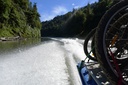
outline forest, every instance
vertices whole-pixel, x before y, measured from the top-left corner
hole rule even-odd
[[[79,37],[84,38],[92,29],[96,28],[101,18],[108,9],[113,5],[119,1],[120,0],[98,0],[100,1],[90,4],[88,2],[87,6],[82,7],[82,8],[77,9],[73,9],[73,11],[71,12],[66,13],[68,14],[57,16],[53,19],[49,21],[46,21],[42,22],[41,36],[44,37]]]
[[[38,12],[37,13],[37,8],[36,3],[32,3],[28,0],[0,0],[0,38],[5,37],[18,37],[22,38],[29,37],[40,37],[40,31],[42,26],[41,22],[39,18],[40,16]]]
[[[33,3],[28,0],[0,0],[0,39],[4,37],[18,37],[23,38],[42,37],[85,37],[91,30],[95,28],[103,15],[110,7],[118,1],[119,0],[100,0],[97,2],[90,4],[89,3],[85,6],[78,9],[74,9],[64,15],[59,15],[55,17],[51,20],[42,22],[40,20],[40,15],[37,10],[37,6],[36,3]]]

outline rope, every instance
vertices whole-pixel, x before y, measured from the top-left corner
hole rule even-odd
[[[109,47],[109,50],[114,63],[116,68],[116,70],[119,76],[119,81],[118,79],[117,85],[122,85],[122,80],[123,80],[121,72],[117,62],[115,58],[114,59],[114,55],[110,49]]]

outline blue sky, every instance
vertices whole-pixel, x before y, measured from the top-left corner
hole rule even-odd
[[[33,4],[34,2],[38,4],[37,5],[38,11],[41,17],[40,18],[41,21],[44,21],[53,19],[55,16],[60,15],[66,14],[68,12],[73,10],[73,8],[79,8],[84,6],[88,4],[86,3],[92,3],[96,1],[99,1],[97,0],[30,0]]]

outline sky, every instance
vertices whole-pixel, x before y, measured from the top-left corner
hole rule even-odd
[[[69,11],[73,11],[71,10],[86,6],[88,3],[93,3],[99,1],[97,0],[30,0],[30,2],[35,3],[37,4],[38,12],[39,13],[41,17],[40,18],[41,21],[46,21],[50,20],[59,15],[63,15],[69,12]]]

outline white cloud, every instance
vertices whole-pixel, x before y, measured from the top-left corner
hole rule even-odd
[[[50,14],[42,14],[40,18],[42,20],[40,21],[45,21],[53,19],[55,16],[54,14],[48,15]]]
[[[56,6],[55,8],[54,6],[52,13],[53,11],[53,13],[58,15],[67,13],[68,10],[66,8],[62,6]]]
[[[76,4],[72,3],[72,7],[73,6]]]
[[[81,7],[79,6],[75,6],[74,9],[79,9]]]
[[[58,15],[62,15],[68,12],[68,11],[65,7],[61,6],[57,6],[55,7],[54,7],[52,11],[48,13],[42,13],[40,18],[42,22],[43,21],[50,20],[54,18],[54,17]]]
[[[91,3],[98,2],[98,0],[92,0],[88,3]]]

